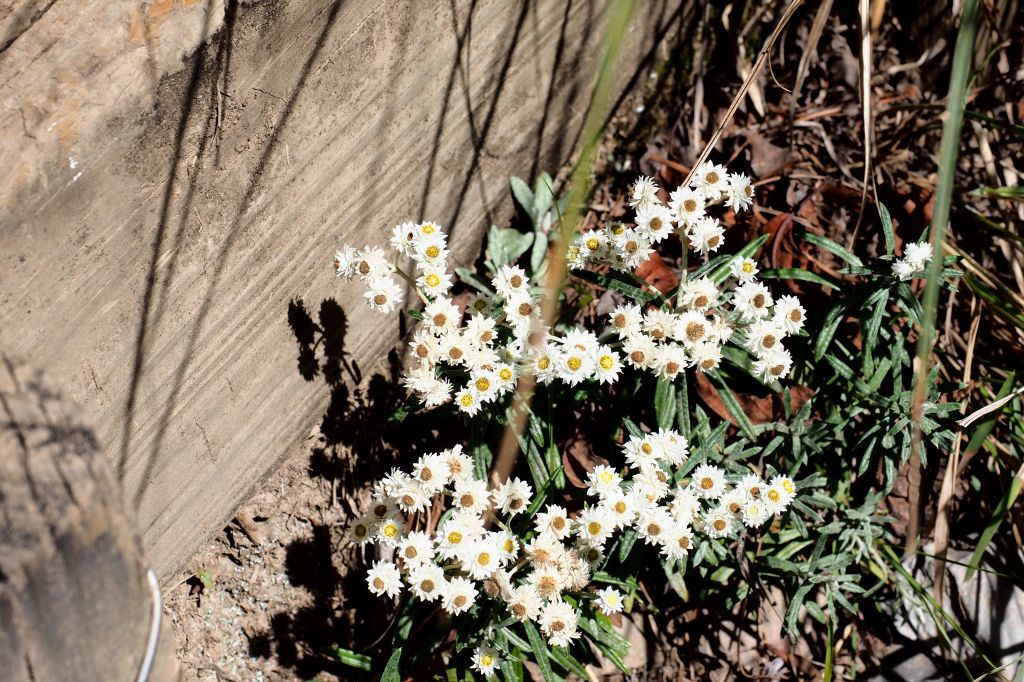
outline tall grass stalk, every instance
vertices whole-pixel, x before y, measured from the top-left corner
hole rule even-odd
[[[978,17],[978,0],[964,0],[962,15],[955,46],[941,142],[938,181],[932,222],[930,228],[930,240],[934,255],[929,266],[923,302],[923,312],[917,350],[917,363],[911,412],[914,425],[911,455],[911,467],[920,466],[921,435],[921,418],[927,394],[928,375],[931,367],[930,359],[935,340],[938,297],[943,268],[943,246],[948,225],[960,145],[960,137],[973,58]],[[906,551],[908,555],[916,551],[919,526],[919,506],[914,503],[907,533]]]

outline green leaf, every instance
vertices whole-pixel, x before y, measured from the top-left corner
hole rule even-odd
[[[403,647],[399,646],[394,650],[387,663],[380,679],[380,682],[402,682],[399,671],[399,664]]]
[[[604,288],[619,291],[635,301],[643,303],[651,303],[657,301],[664,303],[660,294],[645,291],[626,279],[619,273],[612,272],[607,274],[598,273],[588,270],[573,270],[572,274],[578,278]]]
[[[656,418],[660,429],[666,429],[670,428],[675,420],[676,414],[676,389],[673,381],[663,378],[659,378],[656,384],[654,401]]]
[[[854,266],[862,267],[863,263],[860,258],[845,248],[829,238],[811,233],[804,232],[800,232],[796,235],[803,240],[815,245],[828,251]]]
[[[528,650],[533,652],[537,664],[540,669],[542,677],[545,682],[555,682],[557,679],[551,667],[549,659],[550,652],[547,645],[541,637],[535,625],[530,620],[525,620],[522,624],[526,632],[530,644]]]
[[[516,201],[531,218],[534,218],[536,214],[535,205],[535,196],[525,181],[513,175],[510,179],[510,187],[513,195]]]
[[[728,412],[735,420],[740,428],[749,440],[756,441],[757,436],[752,423],[719,373],[717,371],[708,373],[716,382],[720,386],[719,394]]]
[[[491,265],[496,269],[515,262],[523,255],[533,242],[535,233],[524,233],[512,228],[505,228],[497,229],[492,227],[488,241],[487,250]]]
[[[879,203],[878,209],[882,225],[882,228],[886,246],[886,253],[891,256],[895,253],[895,237],[891,217],[887,209],[883,204]]]
[[[760,277],[767,279],[778,279],[801,280],[816,283],[829,288],[838,289],[841,287],[841,283],[833,277],[823,275],[807,270],[796,268],[778,268],[774,269],[768,269],[761,272]]]
[[[825,353],[842,319],[845,309],[845,303],[840,301],[832,305],[826,314],[821,326],[820,330],[816,336],[814,347],[814,356],[816,360],[821,360]]]
[[[586,668],[569,653],[567,648],[559,647],[552,647],[548,649],[548,653],[561,667],[577,676],[583,680],[589,679],[589,674],[587,673]]]
[[[625,528],[621,537],[618,556],[620,562],[624,562],[630,553],[638,537],[636,531],[632,528]]]
[[[342,663],[357,669],[368,671],[372,669],[373,661],[371,657],[353,651],[349,649],[338,647],[333,647],[330,652]]]

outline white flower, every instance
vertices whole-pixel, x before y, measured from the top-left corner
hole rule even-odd
[[[528,277],[523,269],[514,265],[506,265],[501,267],[496,275],[492,280],[492,284],[499,295],[504,298],[509,298],[513,293],[520,292],[527,292],[529,284]]]
[[[493,375],[497,383],[497,390],[499,394],[503,394],[515,388],[517,376],[516,369],[512,365],[505,363],[499,363],[494,367]]]
[[[606,616],[610,616],[623,610],[623,602],[622,595],[615,589],[611,587],[606,587],[595,594],[596,599],[595,602],[599,611]]]
[[[563,548],[554,534],[549,534],[541,533],[525,545],[524,550],[526,556],[529,561],[536,566],[540,566],[555,563],[563,552]]]
[[[725,473],[721,468],[707,464],[702,464],[693,469],[690,486],[698,496],[707,499],[718,499],[725,493],[726,487]]]
[[[455,402],[459,409],[471,416],[475,415],[479,411],[481,406],[481,402],[475,391],[469,387],[465,387],[456,393],[455,398]]]
[[[624,304],[616,307],[609,315],[610,323],[620,338],[632,337],[641,331],[641,325],[643,321],[643,315],[639,306],[634,304]]]
[[[750,280],[742,283],[734,291],[732,302],[734,307],[744,320],[755,320],[762,319],[768,316],[773,305],[773,300],[769,289],[761,282]]]
[[[771,485],[781,487],[786,494],[787,502],[791,501],[796,495],[796,486],[794,481],[789,476],[783,475],[777,475],[771,479]]]
[[[710,512],[703,520],[704,529],[708,536],[714,538],[723,538],[728,536],[735,528],[735,519],[725,508],[717,507]]]
[[[762,525],[770,516],[767,507],[764,502],[758,499],[750,499],[743,505],[742,512],[743,523],[749,527],[756,527]]]
[[[413,566],[407,578],[412,594],[423,601],[432,602],[441,598],[446,582],[443,569],[434,563],[423,563]]]
[[[477,369],[470,373],[468,386],[474,391],[478,400],[483,403],[487,403],[498,396],[499,383],[497,378],[492,370]]]
[[[439,297],[426,306],[424,313],[424,324],[436,333],[441,333],[457,329],[462,316],[457,306],[448,298]]]
[[[411,255],[417,262],[417,266],[421,268],[427,266],[443,269],[446,263],[448,253],[446,245],[446,240],[442,232],[414,239],[414,247]]]
[[[768,382],[785,378],[789,373],[792,367],[792,358],[788,350],[780,348],[766,353],[754,363],[754,373],[760,375],[765,382]]]
[[[467,611],[474,605],[478,595],[478,590],[470,580],[459,577],[453,577],[448,581],[443,589],[442,602],[443,609],[452,616]]]
[[[672,211],[675,218],[681,227],[693,225],[697,220],[705,215],[706,208],[705,199],[702,193],[689,187],[679,187],[670,194],[669,207]]]
[[[370,591],[377,596],[386,595],[392,597],[396,597],[401,591],[402,587],[401,576],[395,564],[387,561],[376,561],[367,574],[367,581]]]
[[[691,247],[702,255],[706,256],[720,248],[724,242],[724,229],[716,218],[706,216],[697,220],[691,229],[689,236]]]
[[[615,521],[602,506],[584,508],[577,520],[577,536],[594,546],[602,546],[615,529]]]
[[[364,516],[354,521],[349,528],[347,534],[350,539],[358,543],[363,544],[370,541],[376,529],[377,520],[370,516]]]
[[[420,564],[432,561],[434,554],[434,550],[432,541],[428,535],[421,531],[413,531],[406,536],[398,545],[398,554],[406,562],[406,566],[411,567]]]
[[[495,340],[495,329],[496,323],[494,319],[478,314],[474,313],[466,323],[464,334],[474,343],[478,345],[487,345],[491,343]]]
[[[688,445],[684,437],[676,431],[671,429],[660,430],[655,436],[660,443],[663,454],[663,458],[672,466],[678,466],[685,462],[688,456]]]
[[[648,434],[641,436],[632,436],[621,446],[627,463],[630,467],[644,469],[656,465],[664,453],[664,445],[655,434]]]
[[[748,257],[735,257],[730,264],[731,274],[738,279],[743,282],[751,281],[759,272],[756,262],[752,259]]]
[[[490,576],[499,568],[501,552],[500,548],[492,541],[487,540],[479,541],[479,540],[464,548],[460,555],[463,562],[463,568],[473,579],[482,580]]]
[[[500,562],[504,564],[517,558],[520,548],[520,541],[514,534],[504,531],[500,531],[492,534],[492,535],[500,554]]]
[[[402,539],[404,529],[400,523],[394,518],[387,518],[380,523],[377,532],[377,537],[379,541],[388,546],[396,546],[398,542]]]
[[[688,525],[676,522],[665,535],[662,550],[666,557],[672,559],[679,559],[685,557],[689,552],[693,545],[693,531]]]
[[[463,453],[462,445],[457,445],[450,449],[440,453],[447,465],[450,471],[449,482],[456,483],[462,480],[472,477],[473,471],[473,462],[471,458]]]
[[[401,303],[402,292],[397,282],[389,277],[379,277],[367,282],[368,290],[364,293],[364,297],[372,309],[386,314],[391,312]]]
[[[556,563],[547,563],[545,564],[535,564],[533,572],[529,576],[529,582],[536,590],[538,595],[546,600],[556,597],[567,585],[566,575]]]
[[[596,262],[602,260],[605,256],[608,245],[605,235],[599,232],[592,230],[581,233],[577,240],[581,253],[585,258],[591,262]]]
[[[772,321],[764,320],[755,322],[748,327],[745,347],[757,356],[762,357],[781,348],[781,340],[784,335],[784,331]]]
[[[359,277],[362,281],[368,284],[374,280],[388,277],[394,272],[394,268],[387,260],[383,251],[376,247],[367,247],[355,255],[355,259],[352,265],[353,273]]]
[[[916,273],[918,269],[907,260],[899,259],[893,262],[893,273],[899,280],[907,280],[912,278]]]
[[[657,198],[658,186],[652,178],[644,176],[640,176],[632,185],[629,204],[634,210],[641,211],[653,205],[660,203]]]
[[[481,293],[475,293],[467,304],[467,310],[484,315],[489,315],[493,309],[493,304],[490,297]]]
[[[401,510],[407,514],[423,511],[427,506],[430,500],[431,492],[427,490],[415,479],[409,479],[395,491],[394,498]]]
[[[392,228],[392,235],[390,239],[390,243],[393,249],[405,255],[412,255],[413,245],[418,234],[418,229],[416,224],[408,222],[406,223],[397,225]]]
[[[557,505],[550,504],[546,506],[544,511],[536,515],[535,520],[535,527],[540,534],[549,534],[555,538],[561,540],[568,536],[570,529],[570,524],[566,510],[562,507]]]
[[[720,345],[712,340],[707,342],[695,344],[691,350],[694,364],[701,372],[708,372],[714,370],[720,365],[722,358],[722,354]]]
[[[673,527],[673,519],[667,510],[660,506],[653,506],[641,513],[635,525],[639,537],[643,538],[648,545],[657,545],[663,542],[666,535]]]
[[[769,515],[773,515],[784,511],[788,506],[792,498],[790,494],[786,491],[780,483],[775,483],[768,486],[762,499],[763,502]]]
[[[933,257],[933,250],[932,245],[928,242],[920,242],[918,243],[908,243],[905,248],[904,255],[907,262],[917,271],[924,270]]]
[[[467,479],[456,482],[453,493],[453,506],[460,511],[476,515],[487,510],[490,500],[486,481]]]
[[[645,369],[653,365],[657,358],[657,347],[654,341],[648,337],[641,334],[637,334],[626,339],[622,349],[626,355],[626,359],[630,364],[639,369]]]
[[[749,208],[753,202],[753,191],[750,178],[741,173],[729,173],[729,183],[725,192],[726,200],[726,206],[737,212]]]
[[[451,474],[450,467],[443,454],[439,453],[422,455],[413,466],[413,478],[433,494],[440,491],[448,480]]]
[[[422,362],[431,367],[440,359],[440,346],[436,337],[428,328],[420,328],[415,333],[412,341],[409,345],[412,350],[414,355]],[[423,378],[433,379],[433,371],[424,374]],[[424,392],[420,387],[413,390]]]
[[[640,328],[656,341],[662,341],[671,336],[677,323],[677,315],[671,311],[660,309],[652,309],[645,314]]]
[[[577,629],[577,616],[573,608],[567,603],[560,600],[556,600],[549,603],[542,611],[539,618],[539,623],[541,630],[548,638],[549,646],[568,646],[572,640],[579,637],[579,633]]]
[[[468,516],[456,514],[445,523],[435,540],[437,552],[443,559],[450,559],[455,557],[466,547],[471,545],[478,538],[480,533],[477,524],[473,523]]]
[[[507,609],[520,621],[537,619],[541,611],[542,601],[540,596],[535,587],[531,584],[525,584],[512,589],[510,597],[507,602]]]
[[[438,268],[429,264],[416,280],[417,287],[429,296],[434,297],[445,295],[452,285],[451,275],[445,271],[443,267]]]
[[[689,359],[684,348],[680,346],[672,345],[665,345],[659,348],[658,354],[654,365],[654,369],[659,376],[669,380],[674,380],[686,367],[689,363]]]
[[[477,647],[472,657],[472,668],[478,671],[485,676],[493,675],[500,665],[500,660],[497,650],[489,646],[482,645]]]
[[[338,277],[348,280],[355,274],[355,267],[358,253],[352,246],[344,246],[343,248],[335,252],[334,259],[334,266]]]
[[[797,297],[793,296],[782,296],[775,303],[773,320],[788,334],[794,334],[799,332],[803,327],[806,317],[806,312]]]
[[[438,224],[431,221],[427,221],[417,225],[417,235],[416,239],[430,238],[432,235],[441,234],[443,235],[443,232]]]
[[[526,511],[533,493],[532,486],[518,478],[510,478],[492,492],[495,507],[505,514],[512,516]]]
[[[680,290],[680,301],[683,306],[696,311],[704,311],[716,304],[719,293],[717,286],[710,278],[705,276],[700,279],[686,282]]]
[[[618,490],[607,493],[604,497],[601,504],[605,509],[610,517],[614,522],[616,529],[624,528],[632,524],[638,514],[633,498],[632,494],[628,495],[621,490]]]
[[[761,497],[766,485],[762,479],[756,474],[750,473],[744,475],[736,485],[736,488],[742,492],[748,500],[755,500]]]
[[[679,340],[689,348],[701,342],[708,340],[712,333],[712,325],[703,312],[688,311],[680,315],[672,333],[673,337]]]
[[[724,166],[705,161],[701,166],[697,168],[691,180],[691,185],[710,201],[714,201],[721,197],[727,190],[729,186],[729,180],[727,172]]]
[[[614,469],[606,465],[598,465],[587,473],[587,483],[588,485],[587,494],[602,497],[613,491],[619,491],[622,478]]]
[[[524,323],[530,321],[539,311],[537,303],[531,295],[527,292],[519,292],[513,294],[506,300],[504,308],[508,320],[513,323]]]
[[[619,354],[608,346],[603,345],[598,348],[596,364],[594,368],[594,378],[601,383],[613,384],[617,379],[622,369],[622,363]]]
[[[638,210],[636,217],[637,232],[648,239],[652,243],[656,243],[667,237],[673,231],[672,213],[668,208],[662,205],[651,205],[644,209]]]
[[[620,270],[629,271],[634,269],[642,263],[647,261],[653,252],[650,239],[631,228],[626,228],[614,236],[611,243],[615,250],[612,255],[618,255],[620,259],[618,262],[612,261],[612,265]]]
[[[670,506],[671,512],[673,517],[679,524],[688,526],[697,518],[701,508],[700,500],[701,498],[695,490],[691,487],[684,488],[680,487],[676,491]]]
[[[558,375],[558,369],[555,361],[559,354],[557,349],[546,343],[545,345],[533,351],[529,367],[533,372],[541,384],[548,384]]]
[[[582,350],[574,346],[563,347],[555,359],[556,377],[570,385],[575,385],[586,379],[590,378],[594,371],[595,361],[593,353]]]

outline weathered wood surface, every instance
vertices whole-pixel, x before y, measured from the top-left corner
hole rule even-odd
[[[407,219],[436,219],[452,229],[456,260],[471,262],[482,229],[510,213],[506,176],[555,169],[568,158],[577,141],[598,65],[606,0],[350,1],[126,0],[9,0],[0,7],[0,344],[43,368],[80,405],[111,454],[141,526],[145,547],[163,581],[170,577],[279,459],[306,437],[328,397],[300,377],[286,317],[289,299],[301,298],[313,305],[335,296],[350,315],[346,347],[365,368],[377,361],[399,333],[397,318],[370,317],[353,288],[339,288],[330,275],[331,250],[343,241],[384,243],[389,226]],[[665,45],[690,19],[680,0],[640,2],[619,66],[618,93],[643,81]]]
[[[119,486],[93,435],[74,410],[39,374],[0,354],[0,677],[7,682],[39,682],[77,680],[137,680],[151,630],[153,598],[146,576],[146,567],[132,523],[127,518]],[[149,680],[165,682],[178,679],[173,640],[165,626]]]

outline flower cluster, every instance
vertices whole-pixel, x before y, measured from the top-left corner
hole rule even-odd
[[[731,482],[723,470],[707,463],[696,466],[686,479],[674,473],[688,458],[688,444],[678,432],[667,430],[629,437],[622,447],[626,466],[621,471],[600,464],[587,474],[589,504],[573,515],[557,504],[533,505],[532,486],[515,477],[494,489],[473,476],[472,460],[458,447],[420,457],[409,474],[396,469],[375,485],[371,510],[350,527],[350,538],[359,543],[377,542],[394,551],[394,560],[375,561],[366,579],[373,594],[395,597],[405,588],[422,601],[437,602],[451,616],[467,612],[482,598],[503,604],[512,618],[534,621],[552,646],[566,646],[579,636],[577,607],[562,597],[573,593],[576,601],[608,615],[622,611],[625,597],[616,589],[588,590],[593,571],[604,563],[606,545],[626,530],[671,561],[686,556],[696,545],[695,533],[709,540],[728,538],[744,526],[759,526],[786,509],[797,491],[791,478],[777,475],[768,483],[752,472]],[[479,669],[496,666],[496,654],[485,646],[473,658]],[[448,507],[435,528],[427,528],[428,519],[435,503]]]
[[[615,222],[599,230],[591,230],[580,235],[567,251],[568,264],[575,269],[581,269],[590,264],[605,263],[616,270],[630,272],[649,258],[656,244],[675,232],[691,249],[704,256],[716,251],[724,244],[724,229],[718,219],[707,214],[707,210],[720,202],[737,212],[749,208],[753,201],[753,191],[750,180],[745,174],[727,172],[724,166],[707,162],[699,167],[688,185],[679,187],[669,195],[668,205],[658,198],[658,185],[649,177],[640,177],[632,187],[630,205],[635,211],[635,226],[629,227]]]
[[[614,383],[627,365],[671,380],[690,366],[706,373],[719,368],[723,345],[731,340],[755,355],[754,370],[765,382],[783,378],[791,371],[792,357],[782,344],[783,337],[800,332],[806,313],[796,296],[783,296],[776,300],[768,288],[756,279],[758,268],[751,258],[735,258],[731,264],[732,281],[724,286],[707,276],[682,281],[674,306],[644,308],[632,302],[618,306],[610,316],[611,335],[575,328],[556,335],[542,323],[539,291],[525,271],[516,265],[502,265],[491,280],[492,291],[479,293],[461,309],[449,294],[453,281],[447,265],[447,236],[433,221],[419,224],[408,223],[395,227],[390,241],[396,253],[415,263],[415,274],[406,274],[379,249],[346,247],[334,254],[337,274],[345,279],[360,278],[367,288],[364,298],[375,309],[387,313],[400,303],[401,290],[394,276],[406,278],[424,302],[422,321],[410,344],[415,362],[403,381],[429,408],[452,401],[469,416],[514,390],[520,375],[529,371],[542,383],[560,381],[572,386],[584,381]],[[568,251],[573,268],[600,261],[628,271],[649,258],[655,244],[675,231],[705,257],[722,245],[724,232],[719,222],[705,211],[719,201],[737,211],[752,205],[751,181],[745,175],[727,173],[722,166],[706,163],[697,170],[691,183],[672,192],[667,206],[657,198],[658,187],[650,178],[642,177],[633,186],[631,204],[636,210],[635,227],[612,226],[582,234]]]
[[[893,273],[899,280],[907,280],[913,278],[926,269],[933,256],[932,246],[929,242],[907,243],[904,253],[904,257],[893,262]]]

